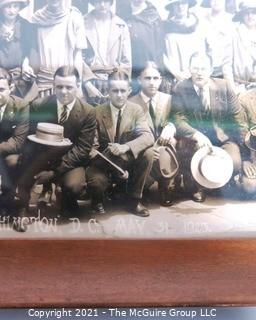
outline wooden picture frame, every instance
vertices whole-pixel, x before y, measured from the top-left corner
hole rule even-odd
[[[13,240],[0,240],[0,272],[1,286],[0,307],[4,308],[17,307],[101,307],[113,306],[122,307],[135,306],[139,307],[180,306],[221,306],[227,306],[256,305],[256,274],[255,270],[256,262],[255,252],[256,248],[256,240],[252,239],[220,240],[89,240],[82,239],[76,240]]]

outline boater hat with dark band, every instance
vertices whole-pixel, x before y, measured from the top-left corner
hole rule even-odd
[[[233,173],[233,162],[231,157],[226,151],[221,148],[213,146],[211,148],[207,147],[200,148],[194,155],[191,161],[191,171],[194,178],[200,185],[206,188],[212,189],[221,187],[225,185],[230,179]]]
[[[36,131],[36,134],[28,136],[28,139],[36,143],[50,146],[63,147],[67,147],[72,145],[72,142],[68,139],[64,138],[64,127],[60,125],[49,123],[38,123]]]
[[[0,0],[0,9],[4,6],[15,2],[20,3],[22,6],[23,7],[27,6],[29,4],[29,0]]]

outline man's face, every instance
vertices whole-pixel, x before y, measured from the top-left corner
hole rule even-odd
[[[20,3],[18,2],[12,2],[12,3],[5,5],[2,10],[3,17],[8,21],[12,21],[16,19],[21,8]]]
[[[111,10],[111,1],[109,0],[104,0],[106,1],[100,0],[96,0],[94,4],[96,12],[103,14],[106,14],[110,12]]]
[[[256,26],[256,11],[255,9],[253,10],[249,10],[245,13],[243,15],[243,20],[245,25],[249,28],[255,28]]]
[[[217,12],[220,12],[225,10],[225,0],[211,0],[210,3],[212,9]]]
[[[8,101],[9,99],[10,93],[11,95],[11,90],[7,80],[5,79],[0,79],[0,107],[4,106]]]
[[[128,81],[122,80],[114,80],[110,82],[109,87],[109,98],[111,102],[116,108],[120,109],[126,104],[128,97],[130,93],[130,89]]]
[[[139,82],[141,86],[141,89],[144,94],[149,97],[153,97],[157,92],[161,84],[162,79],[160,73],[154,68],[146,68],[142,73],[139,78]]]
[[[173,8],[174,16],[179,19],[183,19],[187,17],[188,15],[188,11],[189,7],[188,2],[187,0],[182,0],[173,4]]]
[[[57,75],[54,80],[54,88],[56,96],[60,103],[64,105],[67,105],[71,103],[76,99],[78,87],[77,81],[75,76],[71,76],[63,77]]]
[[[210,61],[207,57],[204,58],[196,57],[192,59],[190,67],[190,71],[193,83],[200,88],[201,87],[202,87],[209,82],[208,81],[212,72],[212,69]]]

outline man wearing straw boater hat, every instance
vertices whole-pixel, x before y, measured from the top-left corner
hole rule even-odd
[[[27,105],[23,100],[11,94],[12,85],[10,76],[6,70],[0,67],[0,181],[0,216],[7,210],[11,209],[11,206],[15,191],[16,170],[17,168],[18,160],[21,149],[24,143],[29,130],[29,114]]]
[[[225,150],[233,160],[234,173],[239,172],[241,167],[241,159],[239,145],[243,144],[243,138],[245,131],[244,114],[236,96],[225,80],[210,78],[212,70],[212,58],[204,54],[196,53],[191,56],[190,65],[191,78],[180,82],[175,89],[173,97],[173,106],[174,118],[177,130],[177,135],[189,140],[187,147],[181,150],[184,154],[182,158],[184,163],[184,183],[186,174],[187,180],[190,170],[190,160],[195,151],[208,145],[210,153],[213,145],[221,148]],[[198,185],[196,185],[191,181],[190,190],[194,201],[201,202],[205,200],[205,191]]]
[[[25,149],[21,166],[21,176],[18,183],[18,191],[19,203],[17,215],[21,218],[27,214],[26,210],[29,202],[30,190],[34,184],[46,184],[50,182],[56,182],[62,187],[61,208],[61,214],[67,216],[76,213],[78,208],[76,199],[83,189],[85,185],[85,168],[89,160],[89,154],[95,135],[96,123],[95,110],[85,102],[76,97],[79,87],[79,75],[76,68],[64,66],[56,70],[54,77],[54,87],[55,95],[36,100],[31,105],[30,119],[31,125],[31,134],[28,138],[32,142],[27,145]],[[23,223],[23,219],[18,219],[14,227],[18,231],[26,231],[27,225]]]

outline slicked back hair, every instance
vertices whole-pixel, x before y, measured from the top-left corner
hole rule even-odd
[[[80,78],[78,70],[74,67],[72,66],[60,66],[56,71],[54,75],[54,80],[56,76],[64,77],[75,76],[77,83],[81,82],[80,81]]]
[[[6,69],[0,67],[0,80],[5,79],[3,80],[7,80],[9,85],[11,85],[12,80],[11,76]]]

